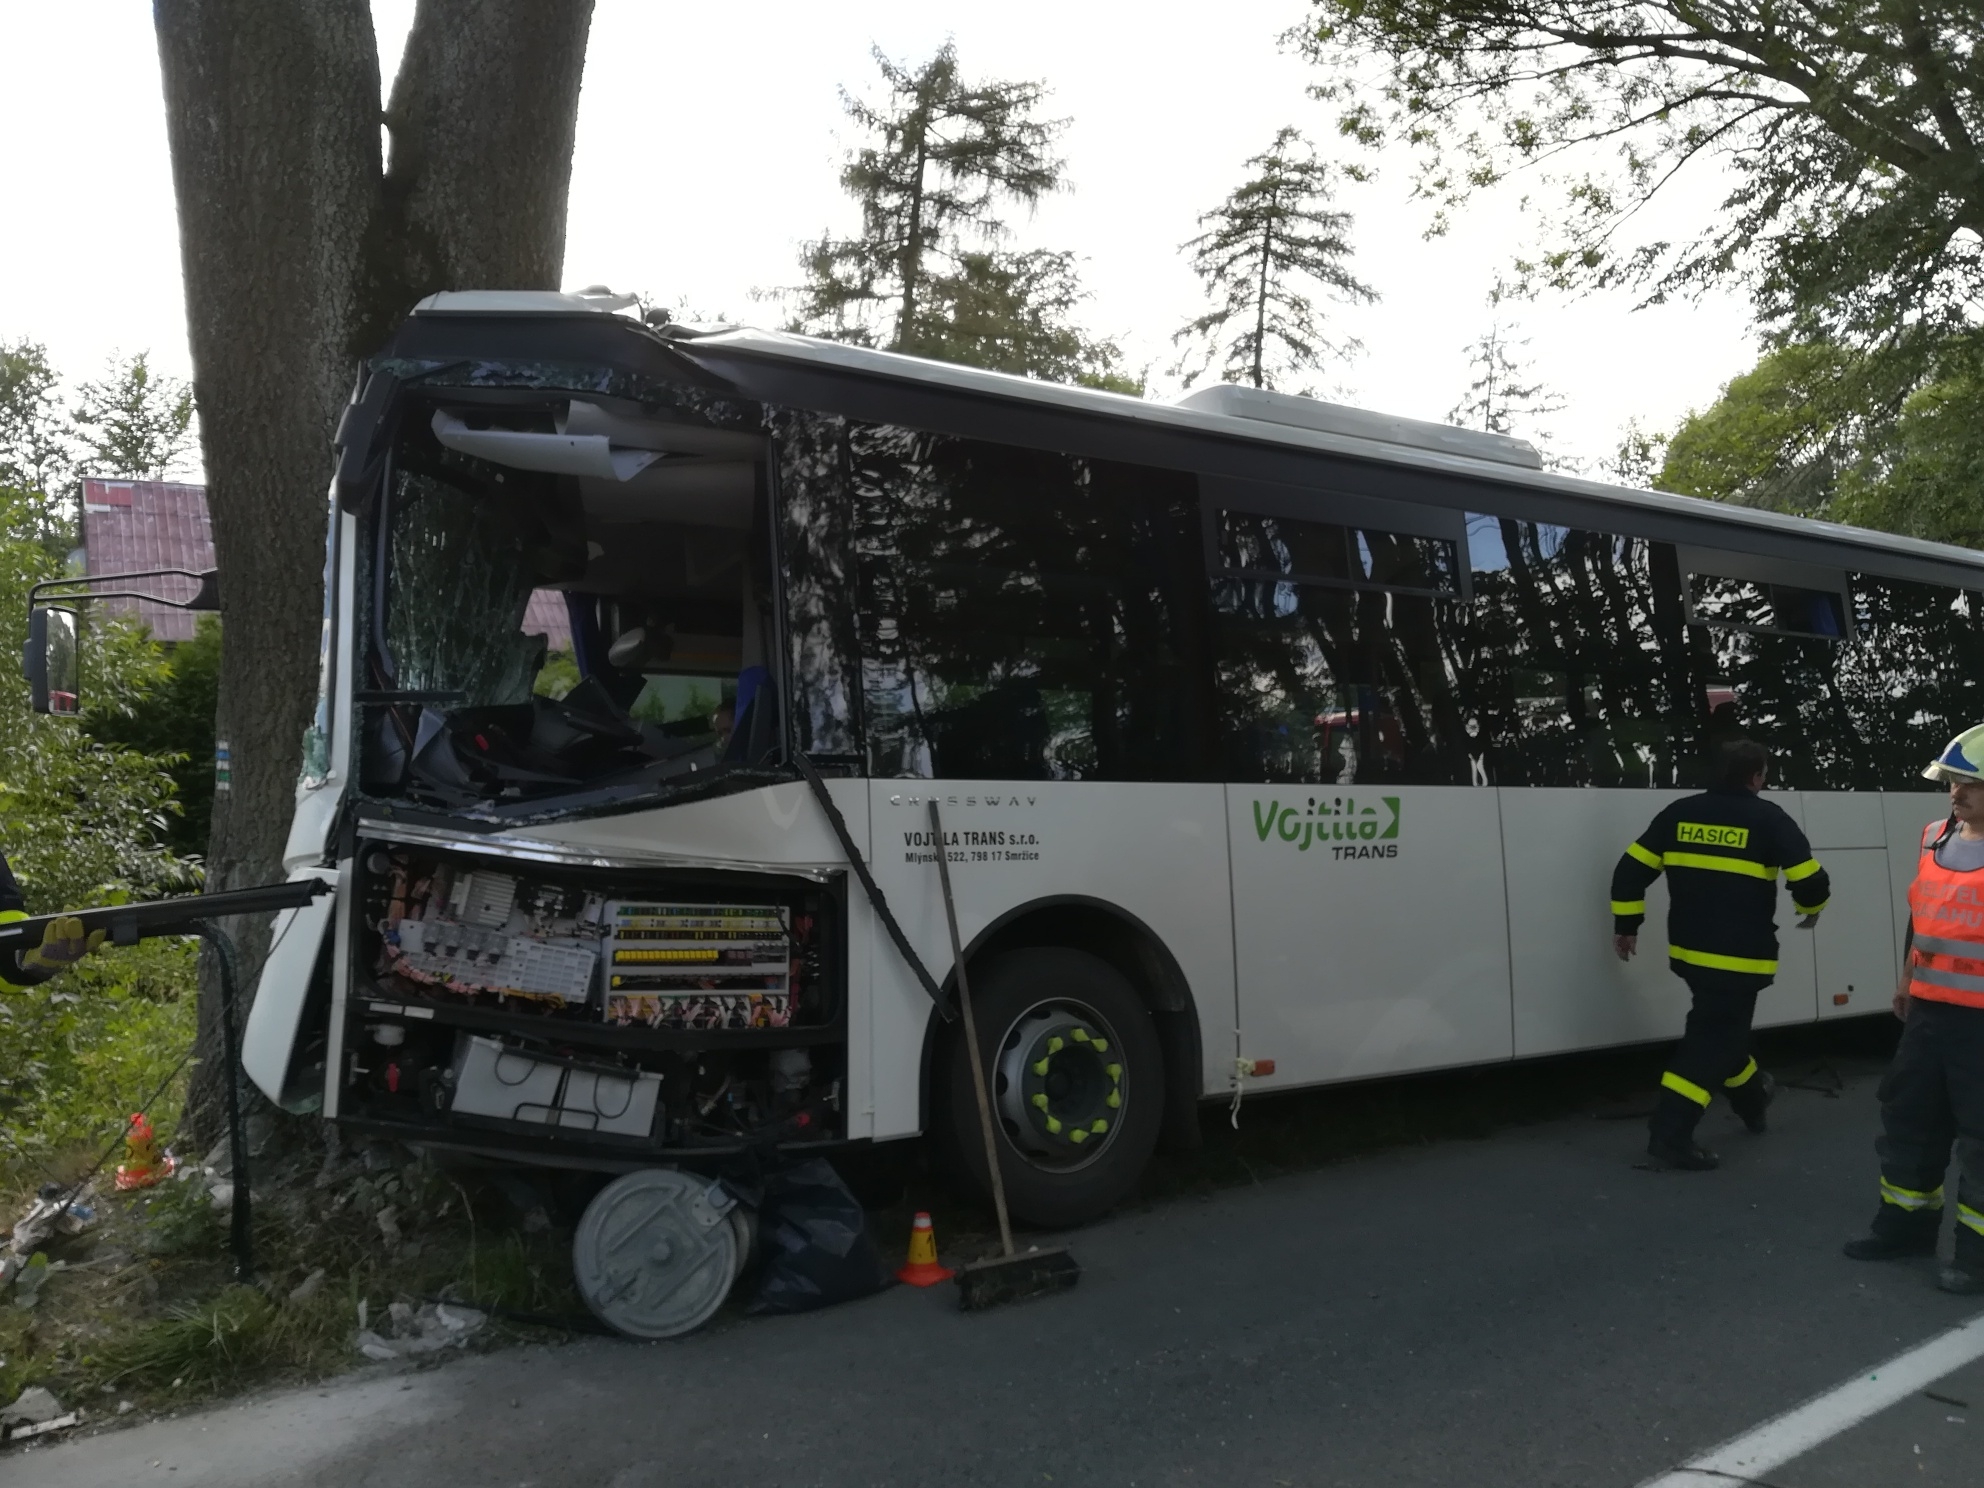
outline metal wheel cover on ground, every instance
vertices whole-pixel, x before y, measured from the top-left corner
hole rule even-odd
[[[648,1339],[674,1337],[699,1327],[719,1310],[741,1266],[740,1229],[729,1217],[735,1201],[709,1180],[673,1169],[651,1169],[621,1176],[601,1190],[583,1215],[573,1242],[573,1272],[583,1299],[603,1322],[629,1336]]]
[[[1110,1025],[1092,1009],[1073,1001],[1054,1000],[1031,1007],[1014,1019],[1002,1036],[994,1066],[999,1110],[1015,1146],[1035,1166],[1068,1172],[1094,1163],[1120,1132],[1128,1098],[1121,1044]],[[1056,1088],[1046,1088],[1037,1073],[1041,1064],[1050,1060]],[[1073,1139],[1078,1117],[1081,1140]],[[1039,1106],[1042,1094],[1048,1096],[1048,1107]],[[1051,1124],[1062,1125],[1060,1133],[1049,1129]],[[1105,1104],[1113,1093],[1116,1105]]]

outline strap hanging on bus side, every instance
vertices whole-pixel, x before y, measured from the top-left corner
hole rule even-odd
[[[940,987],[916,952],[888,906],[886,899],[854,841],[842,815],[813,765],[803,752],[794,751],[793,759],[825,813],[838,840],[877,915],[900,954],[931,998],[941,1017],[948,1021],[955,1016]]]

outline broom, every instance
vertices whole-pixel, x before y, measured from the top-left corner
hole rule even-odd
[[[966,1046],[1002,1246],[1002,1255],[960,1266],[956,1274],[962,1310],[973,1311],[1068,1290],[1080,1279],[1080,1266],[1063,1246],[1016,1253],[1005,1194],[999,1147],[980,1050],[948,867],[948,850],[937,801],[930,800],[929,811],[958,988]]]

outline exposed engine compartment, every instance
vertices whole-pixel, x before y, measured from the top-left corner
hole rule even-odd
[[[836,1139],[844,1131],[845,1019],[837,894],[828,886],[805,878],[543,866],[390,843],[361,845],[338,1105],[344,1118],[420,1129],[471,1146],[478,1131],[527,1141],[540,1155],[678,1152]]]

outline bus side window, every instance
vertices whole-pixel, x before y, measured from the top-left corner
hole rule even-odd
[[[1521,520],[1471,514],[1468,547],[1473,571],[1474,664],[1467,671],[1470,707],[1483,720],[1494,781],[1504,785],[1655,787],[1694,782],[1704,742],[1699,647],[1684,626],[1675,551],[1666,544]]]
[[[879,777],[1015,779],[1197,780],[1210,774],[1209,661],[1205,640],[1202,542],[1195,476],[897,428],[849,424],[847,437],[853,606],[869,767]]]
[[[1486,784],[1475,742],[1480,731],[1463,706],[1459,678],[1468,663],[1459,532],[1393,530],[1377,503],[1359,502],[1345,510],[1348,522],[1322,520],[1347,503],[1318,493],[1269,494],[1284,508],[1307,499],[1314,516],[1217,504],[1208,514],[1215,559],[1211,580],[1217,651],[1216,684],[1227,779],[1238,782]],[[1393,526],[1436,525],[1422,514],[1394,521]]]
[[[1908,789],[1924,758],[1932,757],[1947,739],[1984,715],[1984,594],[1884,576],[1852,574],[1850,580],[1857,645],[1840,648],[1837,698],[1851,723],[1850,734],[1856,753],[1850,767],[1862,788]]]
[[[1879,789],[1863,725],[1849,704],[1850,676],[1866,656],[1853,622],[1845,573],[1762,555],[1686,546],[1678,550],[1686,578],[1690,628],[1709,652],[1711,673],[1735,693],[1742,732],[1773,750],[1772,782],[1798,789]]]

